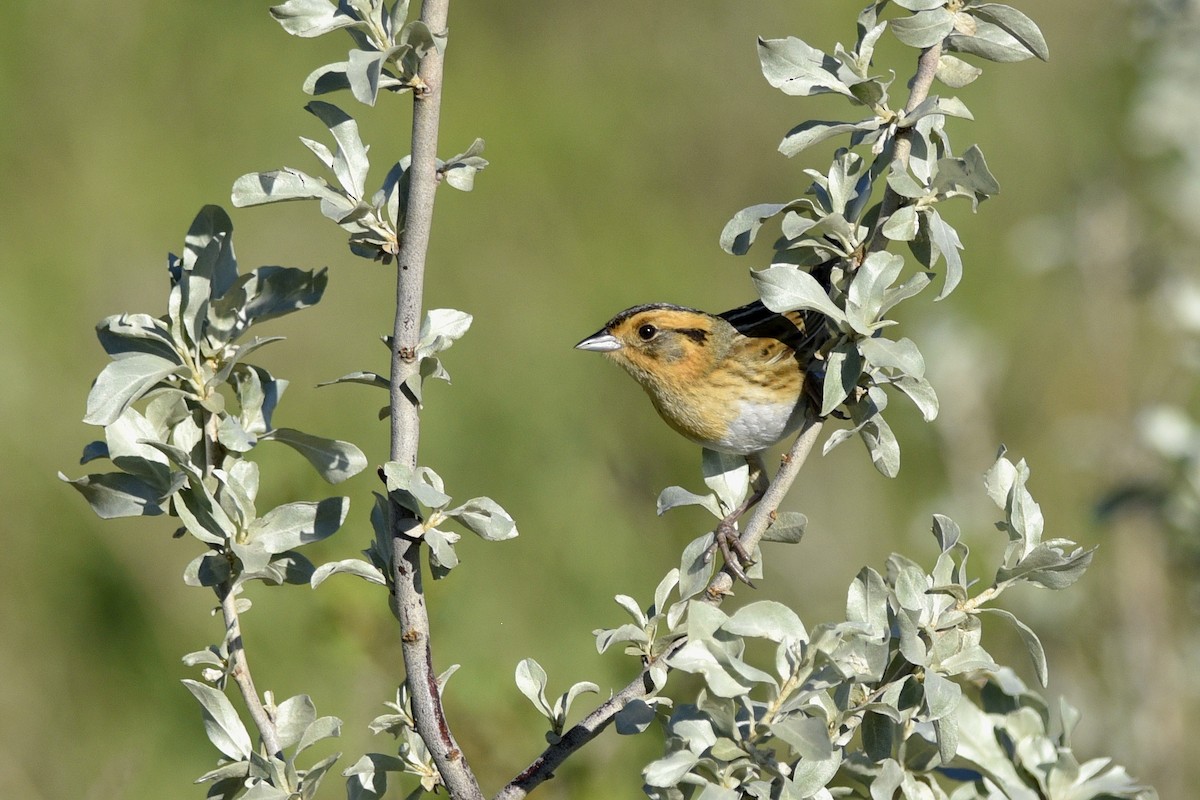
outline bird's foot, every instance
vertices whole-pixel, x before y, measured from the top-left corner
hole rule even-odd
[[[710,561],[715,550],[720,550],[725,563],[732,576],[752,588],[757,587],[744,571],[757,562],[742,544],[737,530],[734,526],[734,517],[726,517],[719,524],[714,532],[714,541],[706,555],[706,561]]]

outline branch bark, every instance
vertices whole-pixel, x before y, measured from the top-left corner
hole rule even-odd
[[[922,51],[918,59],[917,69],[910,85],[910,94],[904,112],[909,113],[927,98],[934,79],[943,48],[942,43],[938,42]],[[902,197],[888,186],[885,190],[880,209],[875,225],[875,230],[868,248],[868,254],[880,251],[886,248],[889,241],[883,234],[883,226],[890,217],[901,205]],[[909,127],[897,132],[893,147],[893,161],[899,161],[901,165],[907,166],[912,146],[911,137],[913,132]]]
[[[244,702],[257,729],[263,744],[269,754],[282,759],[283,757],[274,720],[262,703],[255,687],[245,652],[240,626],[240,619],[236,607],[236,595],[232,587],[232,581],[226,581],[216,588],[226,630],[226,643],[229,654],[230,676],[238,687]]]
[[[424,268],[429,245],[437,180],[436,163],[444,55],[435,48],[426,54],[419,67],[420,88],[414,89],[411,159],[404,231],[397,259],[397,287],[390,389],[391,434],[390,459],[414,467],[418,464],[419,417],[416,399],[404,386],[405,381],[419,372],[419,361],[415,355],[421,323]],[[428,614],[422,587],[420,538],[412,535],[419,522],[409,511],[392,502],[393,575],[396,594],[395,610],[400,623],[402,650],[415,725],[454,800],[482,800],[481,789],[446,721],[433,663]],[[424,0],[419,18],[435,33],[446,32],[449,0]]]

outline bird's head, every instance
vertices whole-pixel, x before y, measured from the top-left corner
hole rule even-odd
[[[682,382],[697,377],[710,369],[716,356],[726,344],[733,329],[727,322],[715,316],[694,309],[668,304],[657,303],[632,307],[616,315],[601,329],[577,344],[577,349],[601,352],[620,365],[643,386],[652,390],[666,384]]]

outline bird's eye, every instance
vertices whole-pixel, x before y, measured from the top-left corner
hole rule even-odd
[[[639,337],[644,341],[648,341],[654,337],[658,330],[653,324],[644,324],[639,327],[637,332]]]

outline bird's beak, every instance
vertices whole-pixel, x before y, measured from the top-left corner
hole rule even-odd
[[[622,348],[622,344],[618,338],[606,332],[603,329],[584,339],[575,346],[576,349],[588,351],[605,352],[612,352]]]

